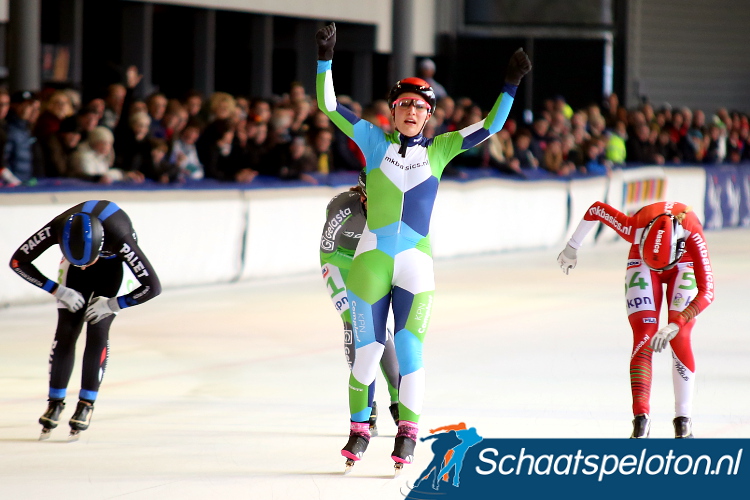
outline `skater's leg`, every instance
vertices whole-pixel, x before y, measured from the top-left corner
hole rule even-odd
[[[349,387],[350,418],[354,422],[368,422],[371,413],[369,387],[375,379],[379,363],[384,350],[387,313],[390,305],[391,271],[388,263],[393,261],[388,255],[378,250],[371,250],[354,258],[347,282],[352,328],[356,350],[355,359],[350,376]]]
[[[339,314],[342,320],[344,332],[344,348],[345,358],[350,371],[354,364],[356,357],[356,348],[352,331],[351,314],[347,294],[347,290],[345,284],[349,274],[348,269],[344,269],[330,263],[322,262],[322,275],[325,282],[334,307]],[[374,399],[375,385],[374,380],[368,389],[368,407],[372,410],[372,403]],[[377,432],[372,416],[370,419],[371,427],[371,431]]]
[[[686,417],[690,420],[692,409],[692,403],[696,370],[691,340],[692,330],[695,324],[695,319],[693,319],[681,327],[678,334],[669,342],[672,349],[673,365],[672,369],[675,400],[675,417]],[[698,293],[694,275],[692,263],[679,263],[673,279],[668,282],[667,295],[670,299],[669,306],[669,321],[673,322],[694,297]]]
[[[386,332],[386,340],[383,355],[380,362],[381,370],[387,383],[391,403],[398,403],[398,396],[399,376],[398,365],[393,334],[393,324]]]
[[[93,403],[96,400],[101,382],[103,378],[109,357],[109,329],[117,314],[113,314],[94,324],[87,324],[86,346],[83,357],[81,389],[79,399]],[[123,279],[122,264],[116,259],[100,259],[97,263],[82,272],[92,284],[93,297],[112,297],[116,296]]]
[[[654,312],[633,313],[628,317],[633,333],[633,347],[629,366],[632,398],[632,407],[633,415],[650,414],[650,397],[652,382],[652,362],[653,350],[650,346],[650,342],[658,329]]]
[[[399,396],[399,419],[414,422],[418,422],[423,403],[425,380],[422,355],[423,351],[423,342],[428,328],[432,305],[434,292],[430,290],[415,294],[400,287],[394,287],[393,295],[394,313],[396,320],[396,330],[394,341],[400,375]]]
[[[75,359],[75,346],[82,329],[85,311],[80,309],[77,313],[72,313],[66,309],[58,309],[58,320],[57,327],[49,358],[49,399],[62,399],[66,398],[67,387],[73,370]]]
[[[107,365],[109,358],[109,330],[111,325],[115,318],[115,314],[105,318],[94,325],[88,324],[86,339],[86,345],[83,357],[81,387],[79,399],[91,402],[95,402]]]
[[[626,303],[628,318],[633,334],[633,347],[631,351],[630,366],[630,377],[632,397],[632,407],[634,415],[648,415],[650,411],[650,396],[652,381],[652,359],[653,351],[650,345],[651,340],[658,329],[658,312],[661,306],[662,286],[657,273],[652,273],[646,265],[638,261],[630,261],[628,265],[625,282],[626,288]]]
[[[398,253],[394,273],[393,308],[395,324],[394,341],[401,379],[399,387],[399,420],[418,423],[424,399],[425,375],[422,357],[424,340],[428,329],[432,311],[435,285],[432,258],[424,249],[414,248]]]
[[[693,320],[681,328],[679,333],[670,343],[673,353],[673,381],[675,397],[675,416],[691,416],[693,394],[695,379],[695,364],[691,344],[691,331],[695,321]]]

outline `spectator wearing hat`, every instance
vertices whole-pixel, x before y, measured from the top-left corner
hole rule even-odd
[[[10,95],[10,109],[7,115],[7,124],[6,129],[7,137],[4,152],[4,164],[20,183],[30,181],[34,176],[34,159],[33,150],[36,139],[32,135],[29,128],[29,121],[34,112],[35,95],[28,91],[17,91]]]
[[[436,70],[436,64],[431,58],[423,58],[419,64],[419,76],[430,84],[435,94],[436,99],[440,99],[448,96],[448,94],[444,87],[434,79],[434,77]]]

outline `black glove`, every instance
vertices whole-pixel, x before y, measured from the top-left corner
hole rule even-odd
[[[531,62],[527,54],[520,47],[511,57],[507,67],[505,81],[510,84],[518,86],[523,76],[529,72],[532,68]]]
[[[323,60],[325,61],[332,60],[333,54],[333,50],[336,40],[336,30],[335,23],[331,23],[331,24],[318,30],[315,37],[318,48],[318,60]]]

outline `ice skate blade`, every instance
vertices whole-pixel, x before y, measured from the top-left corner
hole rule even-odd
[[[44,441],[50,438],[51,432],[52,429],[47,428],[43,428],[40,435],[38,440],[40,441]]]
[[[395,463],[394,466],[394,478],[397,477],[399,477],[403,470],[404,463]]]
[[[71,431],[68,437],[68,442],[75,442],[79,440],[80,436],[80,431],[78,430],[71,430]]]
[[[345,463],[345,466],[344,475],[348,475],[352,470],[355,463],[355,461],[351,459],[347,459]]]

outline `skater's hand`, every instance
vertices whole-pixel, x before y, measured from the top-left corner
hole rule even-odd
[[[523,76],[529,72],[532,68],[532,64],[528,56],[521,47],[511,56],[506,71],[505,81],[510,84],[518,86]]]
[[[575,269],[577,262],[577,250],[568,244],[566,246],[562,252],[558,255],[557,260],[564,273],[567,275],[571,269]]]
[[[99,296],[93,299],[86,310],[85,319],[88,323],[95,324],[107,317],[118,312],[120,309],[116,297],[108,298]]]
[[[661,352],[664,347],[666,347],[667,343],[675,337],[679,331],[679,326],[674,323],[670,323],[658,331],[656,335],[652,338],[651,342],[651,346],[656,353]]]
[[[53,295],[71,312],[76,312],[82,308],[85,302],[83,296],[77,291],[71,288],[66,287],[59,284],[57,289]]]
[[[315,38],[318,46],[318,60],[323,60],[325,61],[332,60],[334,47],[336,42],[336,30],[335,23],[331,23],[331,24],[317,31]]]

